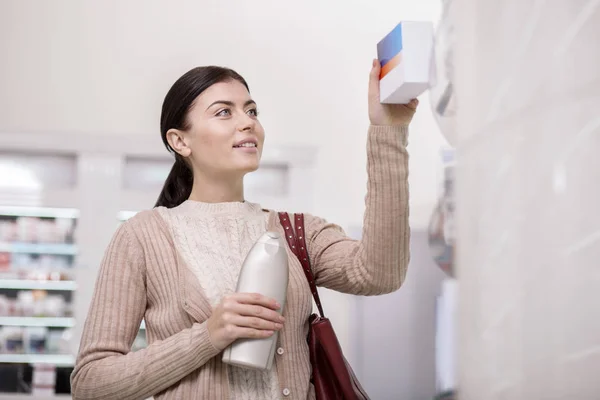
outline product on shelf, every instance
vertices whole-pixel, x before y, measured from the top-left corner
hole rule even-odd
[[[74,235],[76,220],[71,218],[34,217],[28,216],[2,215],[0,209],[0,279],[29,279],[68,280],[72,279],[72,269],[74,261]]]
[[[18,236],[17,233],[17,226],[16,221],[12,219],[8,220],[4,219],[0,219],[0,241],[7,242],[16,241]]]
[[[21,353],[24,351],[24,329],[21,327],[16,327],[6,326],[3,327],[0,335],[2,352],[10,354]]]
[[[16,303],[14,309],[15,315],[19,315],[23,316],[28,317],[34,316],[41,307],[40,302],[36,302],[33,291],[20,291],[17,296]]]
[[[65,352],[65,347],[63,341],[64,330],[49,330],[46,341],[46,349],[47,353],[52,354],[57,354],[68,353],[68,348]]]
[[[72,305],[68,304],[63,296],[59,295],[49,295],[45,290],[33,290],[29,291],[19,291],[16,298],[10,298],[4,295],[0,295],[0,316],[44,317],[66,317],[72,315]]]
[[[56,377],[57,375],[55,366],[46,364],[39,364],[34,366],[32,377],[32,389],[31,394],[36,398],[51,396],[55,394]]]
[[[48,328],[44,327],[27,327],[24,331],[24,343],[25,353],[32,354],[42,354],[46,352],[46,347],[48,331]]]
[[[9,270],[11,266],[11,260],[10,253],[2,252],[0,252],[0,272],[4,272]]]
[[[19,216],[0,216],[0,242],[50,243],[74,243],[74,238],[75,220],[66,218],[46,218]]]
[[[10,301],[7,296],[3,295],[0,295],[0,316],[6,316],[10,315]]]
[[[69,354],[70,351],[69,344],[72,337],[72,332],[71,328],[65,329],[56,328],[52,329],[45,327],[21,327],[5,326],[0,328],[0,354]],[[145,347],[145,343],[138,343]]]
[[[73,274],[72,269],[73,259],[73,255],[54,255],[40,254],[18,253],[0,253],[0,279],[16,279],[39,280],[51,280],[55,281],[62,280],[69,280],[73,279]]]
[[[63,297],[59,295],[50,295],[45,299],[43,315],[50,317],[60,317],[68,315],[67,308],[68,310],[68,305]]]

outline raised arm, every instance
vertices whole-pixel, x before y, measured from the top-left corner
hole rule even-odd
[[[364,218],[362,240],[350,239],[341,228],[322,219],[308,215],[305,220],[308,248],[317,285],[346,293],[365,295],[374,295],[392,292],[398,289],[404,280],[410,256],[409,249],[410,228],[409,228],[407,168],[408,156],[405,150],[407,127],[371,127],[369,131],[368,160],[368,188]]]
[[[205,363],[220,352],[210,342],[206,324],[194,324],[192,328],[184,330],[162,341],[158,341],[139,351],[131,352],[131,346],[138,332],[146,307],[145,259],[142,246],[131,231],[129,224],[125,223],[118,229],[107,250],[101,266],[92,301],[84,327],[79,353],[71,379],[73,399],[145,399],[171,386]]]
[[[362,237],[359,241],[349,238],[340,227],[329,223],[321,219],[309,216],[305,219],[308,248],[317,285],[348,293],[366,295],[374,295],[392,292],[398,289],[403,283],[410,257],[409,247],[410,241],[409,213],[408,166],[407,140],[408,128],[418,104],[416,99],[407,104],[381,104],[379,100],[379,80],[380,66],[378,61],[374,60],[369,83],[369,114],[371,125],[368,132],[367,149],[367,163],[368,181]]]

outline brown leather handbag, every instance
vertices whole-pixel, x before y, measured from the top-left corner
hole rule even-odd
[[[279,213],[279,218],[286,234],[286,239],[292,251],[298,258],[303,268],[320,315],[312,314],[310,318],[310,327],[308,339],[310,356],[312,367],[312,382],[315,388],[317,400],[369,400],[368,395],[362,387],[344,356],[339,342],[329,319],[325,317],[313,276],[304,233],[304,219],[303,214],[294,214],[294,228],[287,213]]]

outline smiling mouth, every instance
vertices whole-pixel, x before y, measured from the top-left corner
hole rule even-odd
[[[240,145],[236,145],[232,147],[236,148],[255,148],[257,147],[256,143],[244,143]]]

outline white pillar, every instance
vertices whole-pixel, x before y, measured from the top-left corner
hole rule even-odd
[[[457,4],[456,29],[456,87],[459,105],[459,128],[457,188],[459,303],[459,383],[461,400],[519,400],[548,399],[591,400],[600,398],[600,0],[456,0]]]
[[[74,299],[76,324],[71,342],[71,348],[73,355],[77,355],[85,321],[92,298],[101,263],[108,245],[118,226],[118,212],[122,211],[119,206],[122,192],[122,159],[121,155],[81,152],[78,156],[78,179],[77,188],[80,216],[76,233],[79,252],[76,259],[77,269],[77,290]]]

